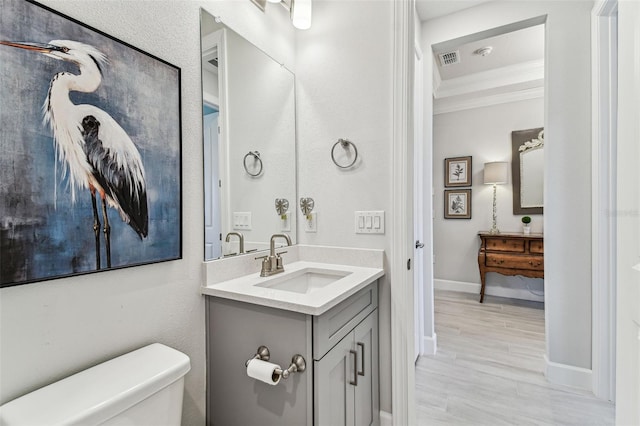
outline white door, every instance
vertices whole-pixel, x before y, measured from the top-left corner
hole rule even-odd
[[[415,248],[414,257],[415,261],[414,274],[414,355],[416,361],[423,351],[424,319],[423,301],[424,297],[424,241],[424,216],[423,207],[424,203],[423,196],[424,191],[423,178],[424,167],[423,130],[423,86],[422,53],[419,46],[415,46],[414,83],[414,198],[414,232]]]
[[[205,214],[205,260],[209,260],[218,258],[222,255],[221,240],[220,198],[219,175],[219,153],[218,130],[218,112],[204,115],[204,126],[203,130],[204,146],[204,154],[206,159],[204,168]]]
[[[618,82],[619,86],[618,129],[618,180],[617,197],[618,201],[617,294],[617,320],[616,424],[640,425],[640,56],[640,2],[621,0],[618,4],[618,37],[619,67]]]

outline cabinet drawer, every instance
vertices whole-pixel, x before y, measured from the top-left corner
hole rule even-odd
[[[486,253],[486,266],[491,267],[495,267],[517,269],[533,270],[544,271],[544,261],[542,256],[524,256],[500,254]]]
[[[544,244],[542,240],[534,240],[530,241],[530,247],[529,251],[532,253],[540,253],[540,254],[544,253]]]
[[[375,282],[361,290],[357,293],[338,305],[321,315],[313,317],[313,355],[314,359],[319,360],[334,346],[368,315],[377,308],[378,302],[378,291],[377,280]]]
[[[525,249],[525,241],[521,239],[492,238],[488,238],[486,241],[486,249],[493,251],[500,251],[511,252],[524,253]]]

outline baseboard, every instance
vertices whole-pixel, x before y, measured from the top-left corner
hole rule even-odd
[[[380,426],[393,426],[393,419],[392,414],[381,410],[380,413]]]
[[[546,354],[544,355],[545,365],[545,375],[548,381],[552,383],[581,389],[593,392],[592,370],[549,361]]]
[[[533,301],[544,302],[544,296],[534,295],[526,289],[519,288],[497,287],[487,285],[485,289],[485,295]],[[438,279],[434,279],[434,289],[439,290],[444,290],[478,294],[480,294],[481,284],[477,283],[464,282]]]
[[[430,336],[424,336],[423,339],[423,349],[424,351],[422,355],[435,355],[437,351],[437,336],[435,332],[432,337]]]

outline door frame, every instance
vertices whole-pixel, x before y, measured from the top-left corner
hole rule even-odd
[[[617,208],[616,186],[617,128],[617,14],[618,0],[600,0],[593,8],[591,17],[592,35],[592,223],[592,383],[594,395],[615,402],[616,340],[616,272],[617,218],[613,213]]]
[[[618,75],[618,103],[617,190],[618,196],[616,214],[618,221],[617,246],[617,269],[616,366],[616,423],[622,425],[635,425],[640,424],[640,331],[640,240],[640,194],[637,189],[640,178],[640,122],[637,117],[640,106],[640,64],[637,54],[640,48],[640,3],[636,1],[627,1],[619,0],[618,29],[619,64]]]
[[[425,270],[431,273],[431,268],[425,268],[429,251],[417,246],[419,241],[424,248],[426,244],[425,238],[429,234],[424,232],[424,167],[425,163],[423,137],[423,67],[423,53],[418,40],[414,39],[414,85],[413,89],[414,103],[413,115],[414,119],[414,170],[413,176],[414,232],[416,243],[415,251],[414,284],[414,322],[415,326],[414,333],[417,342],[414,357],[417,351],[416,359],[427,352],[425,341],[424,298],[426,277]],[[432,354],[434,350],[430,350],[427,354]]]
[[[415,0],[394,0],[393,105],[392,177],[392,217],[390,263],[391,317],[391,365],[393,425],[415,425],[415,370],[413,357],[414,333],[414,302],[412,271],[408,270],[408,262],[412,259],[414,250],[413,231],[413,175],[411,171],[413,163],[411,157],[413,153],[413,97]]]

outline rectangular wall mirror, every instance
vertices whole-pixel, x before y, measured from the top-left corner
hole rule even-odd
[[[512,171],[513,193],[513,214],[543,214],[544,184],[544,128],[531,129],[512,132]]]
[[[284,232],[296,244],[296,189],[295,93],[293,73],[207,12],[201,8],[201,33],[202,67],[205,217],[204,244],[205,261],[268,249],[271,235]]]

